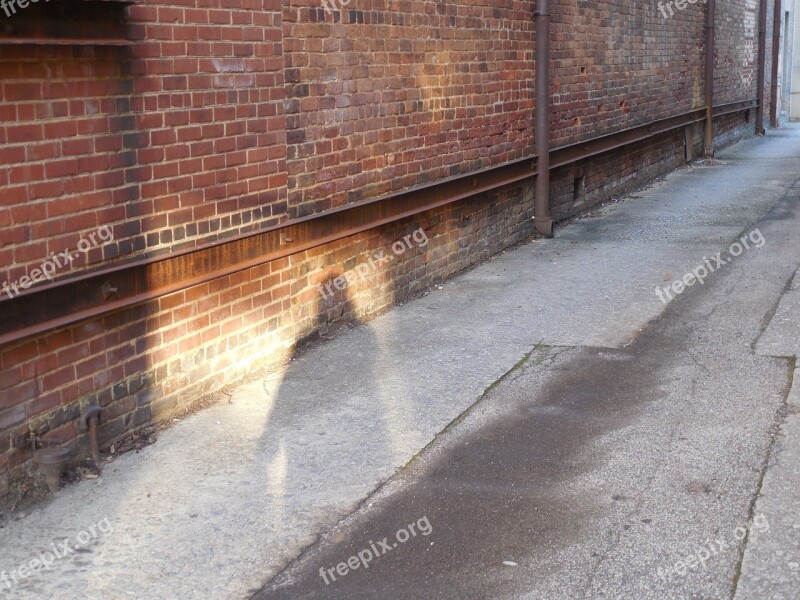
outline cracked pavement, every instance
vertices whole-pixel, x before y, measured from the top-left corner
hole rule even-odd
[[[731,259],[701,285],[691,286],[629,343],[617,349],[595,347],[537,348],[522,366],[494,387],[468,414],[376,496],[265,587],[255,598],[367,598],[402,592],[403,598],[727,598],[736,592],[744,551],[789,525],[781,547],[788,554],[797,547],[799,515],[783,505],[793,490],[786,482],[772,502],[757,502],[768,459],[785,416],[794,361],[752,352],[767,322],[777,322],[768,335],[785,340],[788,322],[798,321],[797,310],[772,310],[782,298],[800,263],[800,190],[789,183],[782,198],[728,241],[739,239],[757,227],[768,242]],[[746,562],[738,598],[797,598],[799,588],[790,571],[797,564],[786,560],[787,578],[766,558],[759,567]],[[432,524],[429,536],[413,538],[369,560],[348,562],[375,538],[395,539],[395,532],[423,516]],[[797,448],[789,471],[796,471]],[[794,430],[793,443],[796,448],[800,432]]]

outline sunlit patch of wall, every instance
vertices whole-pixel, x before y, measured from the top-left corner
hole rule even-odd
[[[531,154],[533,93],[531,87],[533,46],[531,1],[479,2],[448,1],[432,4],[426,0],[363,2],[356,0],[341,10],[328,12],[320,0],[291,0],[284,3],[283,16],[285,49],[288,191],[289,215],[302,216],[487,166],[496,165]]]

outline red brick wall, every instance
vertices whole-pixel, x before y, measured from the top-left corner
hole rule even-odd
[[[353,0],[344,10],[327,12],[320,0],[288,0],[284,6],[289,191],[290,215],[301,216],[453,175],[507,162],[531,154],[533,113],[531,2],[514,0],[459,2]]]
[[[756,97],[756,89],[758,62],[758,36],[759,0],[717,0],[715,79],[715,98],[717,102],[729,102]],[[769,81],[771,58],[771,38],[767,37],[767,65],[766,74]],[[768,5],[769,28],[767,35],[771,37],[771,15],[774,8],[774,0],[764,0]],[[768,107],[769,90],[767,83],[766,91]]]
[[[58,274],[65,277],[85,267],[196,244],[532,154],[533,90],[533,29],[531,1],[455,2],[353,0],[344,11],[328,15],[315,0],[146,0],[127,9],[132,47],[0,46],[0,263],[5,281],[20,279],[53,253],[76,247],[79,239],[103,225],[113,227],[114,241],[92,249]],[[313,337],[335,319],[365,318],[531,234],[532,182],[524,182],[410,219],[58,331],[0,348],[0,499],[31,471],[30,453],[10,449],[10,434],[46,424],[51,436],[86,451],[86,441],[76,433],[75,418],[85,406],[96,401],[105,408],[100,435],[106,444],[143,424],[167,418],[186,405],[261,366],[275,365],[296,341]],[[626,0],[553,4],[553,141],[557,146],[640,124],[702,106],[703,4],[694,5],[665,21],[653,5]],[[551,188],[554,216],[559,219],[673,168],[683,162],[682,131],[556,170]],[[756,88],[741,83],[755,67],[745,23],[753,4],[729,5],[718,35],[718,98],[729,101],[753,98]],[[431,241],[329,299],[321,299],[317,287],[422,225]],[[731,139],[753,129],[735,114],[717,123],[720,139]],[[586,200],[578,206],[572,198],[575,177],[586,177]],[[722,66],[730,55],[743,63],[742,73]]]
[[[73,270],[87,263],[110,261],[135,254],[161,252],[253,228],[257,224],[275,222],[286,215],[286,163],[282,43],[280,3],[276,0],[211,0],[198,9],[195,1],[146,0],[128,8],[129,36],[136,43],[129,48],[50,46],[0,47],[0,159],[3,195],[0,223],[4,223],[0,261],[10,281],[17,280],[50,254],[74,248],[83,234],[105,224],[113,227],[115,241],[78,258],[71,266]]]
[[[553,145],[563,145],[693,110],[704,105],[703,90],[705,4],[692,5],[668,18],[663,18],[655,3],[636,0],[613,0],[597,1],[579,0],[575,2],[553,2],[554,60],[553,83],[556,96],[551,121]]]

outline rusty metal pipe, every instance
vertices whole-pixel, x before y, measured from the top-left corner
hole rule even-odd
[[[706,111],[704,145],[704,152],[707,157],[713,157],[714,153],[713,124],[713,106],[715,45],[715,0],[707,0],[706,29],[705,58],[705,103]]]
[[[782,17],[782,7],[781,0],[775,0],[775,5],[773,19],[773,30],[772,59],[771,72],[772,74],[770,92],[770,124],[771,128],[776,128],[779,126],[778,109],[778,82],[780,51],[780,44]]]
[[[550,82],[549,69],[550,47],[550,21],[549,0],[537,0],[534,16],[535,20],[535,150],[537,157],[537,171],[535,188],[534,223],[537,232],[547,237],[552,237],[553,224],[550,211],[549,187],[550,179],[549,121],[550,117]]]
[[[0,346],[138,305],[151,300],[338,240],[482,193],[535,177],[537,173],[533,159],[526,158],[374,199],[349,205],[248,233],[159,256],[124,261],[29,289],[11,299],[0,294]],[[550,150],[548,163],[551,170],[649,139],[706,119],[705,107],[692,111]],[[754,99],[717,105],[713,112],[714,117],[755,109],[759,103]],[[111,285],[117,291],[108,298],[103,290]]]
[[[102,411],[100,407],[96,405],[90,405],[82,414],[79,420],[79,430],[84,432],[88,431],[92,456],[96,467],[101,473],[102,467],[97,436],[97,429]]]
[[[766,41],[767,1],[768,0],[760,0],[759,23],[758,59],[757,80],[757,95],[758,105],[756,109],[755,135],[764,135],[765,131],[763,122],[764,120],[764,92]]]
[[[93,459],[96,467],[98,471],[102,471],[102,464],[100,459],[99,444],[98,446],[97,432],[98,418],[94,418],[90,420],[89,427],[90,446]]]

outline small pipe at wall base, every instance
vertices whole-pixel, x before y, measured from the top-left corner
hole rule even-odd
[[[764,123],[764,92],[766,41],[767,0],[760,0],[759,15],[758,67],[757,72],[757,101],[755,131],[756,135],[765,135]]]
[[[781,15],[782,11],[782,5],[781,0],[775,0],[774,14],[773,19],[773,37],[771,75],[770,98],[770,127],[775,128],[779,127],[778,108],[778,82],[780,51],[781,23],[782,19]]]
[[[536,56],[535,91],[535,152],[537,156],[537,171],[535,189],[534,216],[534,225],[538,233],[547,237],[553,237],[553,223],[550,211],[549,185],[550,165],[549,135],[550,131],[550,81],[549,72],[550,38],[550,21],[549,0],[537,0],[535,11],[535,52]]]
[[[89,405],[80,416],[78,427],[80,431],[89,433],[90,446],[92,457],[98,472],[102,472],[102,466],[97,435],[97,427],[103,410],[98,405]]]
[[[707,0],[706,29],[705,68],[705,98],[706,112],[704,142],[704,154],[708,157],[713,157],[714,153],[713,122],[714,63],[715,57],[715,0]]]
[[[29,432],[11,437],[11,442],[14,448],[21,450],[25,450],[29,448],[33,450],[33,459],[44,477],[49,490],[53,493],[59,491],[61,484],[61,475],[72,453],[69,448],[60,447],[60,442],[53,440],[45,440],[39,437],[47,433],[47,429],[43,428],[35,431],[29,425]]]

